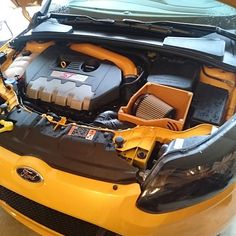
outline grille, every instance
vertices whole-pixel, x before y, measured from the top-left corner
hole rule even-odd
[[[44,206],[20,195],[0,185],[0,199],[5,202],[11,207],[20,213],[31,219],[36,222],[64,235],[83,236],[90,236],[98,235],[101,230],[104,232],[100,227],[78,219],[60,212],[50,208]],[[113,233],[108,230],[106,235],[112,235]]]

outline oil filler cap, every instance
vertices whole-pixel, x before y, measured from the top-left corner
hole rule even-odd
[[[81,69],[85,72],[91,72],[96,70],[100,65],[100,63],[96,60],[93,59],[89,60],[83,63]]]

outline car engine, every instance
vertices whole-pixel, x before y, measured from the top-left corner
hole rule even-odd
[[[35,115],[34,119],[38,120],[38,114],[46,119],[44,135],[58,137],[58,143],[65,139],[62,144],[55,144],[58,148],[58,156],[65,151],[59,151],[62,146],[69,152],[68,148],[73,146],[68,137],[80,139],[81,144],[96,145],[104,144],[106,148],[101,155],[106,156],[108,150],[114,149],[118,155],[140,169],[145,169],[154,164],[161,147],[170,142],[173,135],[181,137],[185,135],[184,131],[189,129],[189,135],[195,135],[194,129],[198,129],[198,125],[203,124],[203,128],[199,127],[199,134],[209,133],[213,126],[220,126],[234,113],[235,101],[234,85],[235,81],[234,74],[202,64],[196,60],[178,56],[172,56],[162,53],[116,47],[86,43],[54,42],[46,42],[28,41],[24,47],[13,59],[7,68],[3,70],[4,82],[8,87],[10,86],[17,95],[20,105],[24,107],[26,112],[31,111]],[[86,173],[90,170],[91,165],[95,165],[95,160],[85,159],[89,161]],[[7,117],[15,122],[16,112]],[[37,145],[32,143],[34,133],[32,137],[28,135],[30,146]],[[46,126],[47,122],[54,125],[53,131]],[[45,143],[44,156],[49,150],[48,144]],[[41,137],[43,142],[42,130],[35,140]],[[57,130],[62,126],[67,131]],[[104,161],[105,165],[109,164],[109,159]],[[85,153],[89,153],[89,148],[85,149]],[[67,146],[63,146],[65,142],[69,142]],[[96,158],[97,166],[101,166]],[[80,156],[83,159],[86,154]],[[25,130],[26,135],[30,132]]]
[[[122,79],[121,70],[115,66],[106,62],[103,62],[81,54],[76,53],[63,47],[55,46],[51,46],[38,56],[26,69],[24,76],[26,87],[26,96],[33,99],[38,99],[50,103],[52,103],[77,110],[88,110],[90,111],[109,103],[119,98],[119,88]]]

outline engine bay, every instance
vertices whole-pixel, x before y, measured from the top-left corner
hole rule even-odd
[[[236,101],[235,74],[218,68],[203,64],[197,60],[158,52],[123,48],[114,48],[104,45],[97,45],[88,43],[42,42],[31,41],[26,43],[25,47],[13,57],[11,63],[2,71],[4,84],[15,93],[19,101],[17,108],[28,112],[32,112],[45,119],[52,127],[49,136],[65,135],[83,140],[82,146],[91,142],[105,145],[105,151],[113,150],[120,157],[139,170],[145,171],[152,168],[164,147],[177,138],[191,137],[201,135],[210,135],[213,129],[220,126],[235,113]],[[16,113],[8,115],[8,119],[16,123]],[[3,99],[2,104],[7,100]]]

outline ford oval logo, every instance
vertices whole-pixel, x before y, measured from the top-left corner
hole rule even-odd
[[[17,174],[23,179],[30,182],[35,183],[39,183],[43,181],[43,178],[38,172],[31,168],[27,167],[21,167],[16,169]]]

